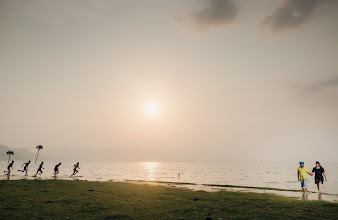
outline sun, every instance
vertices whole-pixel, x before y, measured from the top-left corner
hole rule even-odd
[[[147,105],[145,109],[146,113],[150,116],[154,116],[158,115],[159,112],[158,107],[156,104],[151,104]]]

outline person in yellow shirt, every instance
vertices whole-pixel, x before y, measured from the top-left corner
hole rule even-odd
[[[300,181],[303,193],[306,194],[308,187],[307,181],[307,177],[308,173],[310,175],[312,174],[308,171],[307,167],[304,166],[304,162],[303,161],[299,162],[300,166],[298,167],[297,172],[298,181]]]

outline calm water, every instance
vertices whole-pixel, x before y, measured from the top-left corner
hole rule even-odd
[[[183,182],[187,183],[206,184],[236,185],[243,186],[266,187],[285,189],[300,189],[300,185],[297,181],[296,171],[298,164],[211,164],[189,163],[142,162],[121,162],[117,163],[101,162],[89,162],[87,163],[80,163],[80,169],[77,175],[79,179],[97,181],[121,181],[134,180],[157,181]],[[326,199],[333,201],[337,199],[338,191],[338,163],[322,164],[325,170],[329,181],[324,183],[323,190],[326,194],[330,194],[335,198]],[[59,179],[73,179],[68,176],[72,174],[73,164],[65,162],[60,167]],[[53,162],[46,162],[44,172],[40,178],[52,178],[53,174],[53,169],[57,161]],[[24,178],[24,174],[15,170],[21,168],[23,162],[16,161],[14,165],[14,170],[11,174],[10,179],[17,179]],[[29,167],[28,178],[32,178],[36,171],[38,165],[33,163]],[[313,177],[309,176],[309,191],[317,192]],[[6,170],[7,165],[7,161],[0,161],[0,169]],[[288,196],[299,196],[300,193],[293,193],[289,192]],[[307,167],[311,171],[313,166],[307,163]],[[5,174],[2,178],[6,179],[8,178]],[[311,199],[316,198],[311,195]],[[327,196],[323,195],[324,200]]]

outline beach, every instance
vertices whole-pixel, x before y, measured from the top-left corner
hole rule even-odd
[[[0,211],[2,219],[125,219],[297,219],[306,217],[308,219],[338,219],[338,204],[324,201],[308,201],[268,194],[221,191],[217,192],[196,191],[180,188],[155,185],[115,182],[108,182],[53,180],[19,180],[9,181],[1,180],[0,185]]]
[[[222,220],[229,219],[319,219],[338,220],[338,156],[338,1],[303,0],[247,1],[223,0],[172,0],[168,1],[148,0],[95,1],[91,0],[36,0],[26,1],[0,0],[0,104],[0,220],[45,219],[133,219],[139,220],[186,219]]]
[[[89,181],[138,182],[170,182],[177,186],[197,190],[213,191],[225,190],[264,193],[269,193],[302,199],[300,184],[297,180],[296,172],[297,164],[282,164],[278,163],[246,164],[194,163],[154,162],[85,162],[80,161],[80,168],[76,178]],[[338,202],[338,163],[324,163],[329,182],[325,182],[323,186],[323,194],[319,198],[313,176],[309,176],[309,200],[322,200]],[[54,166],[60,161],[44,161],[44,167],[42,176],[38,175],[38,179],[48,179],[75,180],[69,176],[72,174],[73,163],[69,162],[63,162],[60,168],[60,172],[55,178],[53,174]],[[31,180],[37,179],[32,175],[34,175],[38,167],[39,163],[29,165],[28,177],[20,172],[16,172],[24,161],[16,161],[14,165],[14,169],[11,173],[10,180],[18,180],[22,179]],[[6,170],[6,161],[0,161],[0,169]],[[7,180],[8,176],[4,175],[2,179]],[[311,164],[307,163],[310,169]]]

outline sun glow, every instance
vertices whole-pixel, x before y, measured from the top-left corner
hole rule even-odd
[[[145,109],[146,113],[150,116],[154,116],[158,114],[158,106],[154,104],[150,104],[148,105],[147,105]]]

